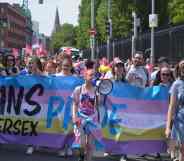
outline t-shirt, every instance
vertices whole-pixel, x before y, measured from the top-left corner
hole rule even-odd
[[[127,74],[126,79],[128,82],[129,83],[132,85],[143,88],[147,86],[146,85],[149,79],[148,77],[148,73],[147,73],[145,68],[142,66],[134,67],[136,66],[131,66],[131,67]]]
[[[176,96],[179,106],[180,106],[184,107],[184,81],[179,79],[175,81],[172,85],[169,92],[171,96]]]
[[[95,89],[90,90],[92,91],[86,90],[84,86],[79,86],[77,87],[76,87],[72,95],[72,97],[74,100],[78,105],[78,112],[80,112],[86,115],[91,115],[95,113]]]

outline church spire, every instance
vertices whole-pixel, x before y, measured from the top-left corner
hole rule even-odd
[[[53,32],[54,33],[58,31],[60,27],[60,21],[58,8],[57,6],[56,11],[55,20]]]

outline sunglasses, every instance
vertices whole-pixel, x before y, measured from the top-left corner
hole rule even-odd
[[[170,75],[170,73],[163,73],[160,75],[169,77]]]
[[[7,61],[14,61],[14,59],[7,59]]]

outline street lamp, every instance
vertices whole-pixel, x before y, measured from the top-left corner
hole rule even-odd
[[[152,14],[149,15],[149,25],[151,29],[151,51],[150,60],[152,65],[154,65],[155,59],[154,61],[155,57],[155,50],[154,52],[155,45],[154,40],[155,42],[154,33],[154,28],[158,26],[158,17],[156,13],[155,15],[155,0],[152,0]]]
[[[108,6],[107,10],[108,14],[107,12],[108,17],[107,24],[107,29],[106,30],[108,31],[107,36],[107,57],[109,61],[111,58],[110,49],[112,34],[112,26],[111,11],[111,0],[108,0]]]
[[[91,30],[95,30],[96,33],[95,26],[95,0],[91,0]],[[91,34],[90,36],[90,40],[91,54],[91,59],[94,60],[95,58],[95,34]]]

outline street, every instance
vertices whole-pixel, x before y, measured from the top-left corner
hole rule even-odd
[[[57,156],[57,152],[53,150],[44,149],[40,149],[35,152],[31,155],[29,155],[29,156],[25,154],[26,147],[24,146],[16,145],[1,145],[0,151],[1,157],[0,161],[64,161],[66,160],[71,161],[75,161],[78,159],[74,157],[63,158],[65,157],[59,157]],[[162,154],[162,158],[161,159],[157,159],[154,157],[150,155],[151,156],[140,157],[136,156],[130,156],[128,157],[128,161],[166,161],[170,161],[168,157],[168,156]],[[105,157],[99,156],[101,157],[96,157],[95,156],[94,161],[118,161],[120,160],[120,156],[111,156]]]

